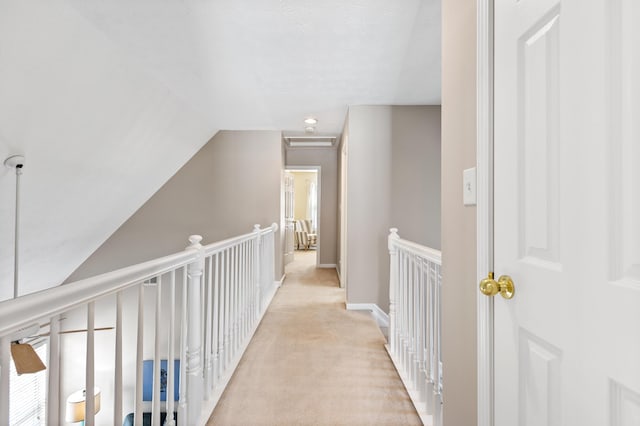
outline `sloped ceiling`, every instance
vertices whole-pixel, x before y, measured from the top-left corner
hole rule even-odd
[[[319,119],[318,133],[340,133],[349,104],[440,104],[440,1],[431,0],[187,0],[35,0],[22,2],[0,1],[0,162],[13,153],[27,156],[21,188],[20,283],[22,294],[59,284],[220,129],[262,129],[302,132],[304,117],[311,115]],[[14,171],[1,167],[0,178],[0,301],[12,296],[13,263]]]

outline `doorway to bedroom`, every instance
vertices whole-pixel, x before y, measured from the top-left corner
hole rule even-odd
[[[286,246],[290,248],[285,256],[286,264],[298,257],[308,258],[312,255],[316,265],[318,264],[318,258],[320,238],[319,214],[320,196],[320,188],[319,169],[315,167],[287,169],[285,180],[287,202],[288,206],[285,219],[287,227],[290,231],[286,236],[288,240]]]

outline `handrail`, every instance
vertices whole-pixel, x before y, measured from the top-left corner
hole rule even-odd
[[[185,251],[152,260],[70,283],[43,290],[13,299],[0,302],[0,336],[9,334],[42,318],[47,318],[61,313],[82,305],[90,301],[125,289],[133,285],[169,271],[187,265],[197,259],[197,254],[192,251]],[[38,313],[38,317],[34,319],[34,312]]]
[[[183,251],[157,259],[152,260],[70,283],[32,293],[21,297],[0,302],[0,335],[6,335],[31,324],[38,320],[33,318],[34,311],[38,313],[38,319],[47,318],[77,307],[97,298],[117,292],[135,284],[180,267],[184,266],[197,259],[197,253],[190,251]],[[209,256],[239,243],[255,238],[254,232],[212,243],[204,246],[205,256]],[[263,230],[258,227],[262,235],[277,231],[278,227],[275,223]]]
[[[441,251],[428,247],[420,245],[420,244],[407,240],[398,237],[397,239],[392,239],[394,245],[400,248],[403,248],[413,254],[417,255],[433,262],[440,263],[442,259],[442,255]]]
[[[255,228],[253,232],[230,238],[216,242],[203,246],[205,256],[210,256],[214,254],[224,250],[236,244],[244,242],[256,237],[254,232],[259,231],[261,236],[271,232],[275,232],[278,230],[278,226],[275,222],[272,225],[261,230],[260,225],[255,225]]]

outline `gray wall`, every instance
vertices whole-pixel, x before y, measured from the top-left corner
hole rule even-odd
[[[387,241],[390,227],[397,227],[402,237],[436,248],[440,248],[440,106],[356,106],[349,109],[347,132],[347,163],[347,299],[347,303],[374,303],[388,312],[388,291],[389,259]]]
[[[264,226],[280,222],[281,178],[282,168],[281,133],[276,131],[220,131],[68,278],[67,282],[73,281],[183,250],[188,244],[188,235],[202,234],[204,244],[250,232],[256,222]],[[283,273],[281,249],[276,248],[276,278],[280,279]]]
[[[440,106],[394,106],[391,111],[392,117],[391,137],[392,141],[391,209],[390,224],[399,228],[399,232],[402,237],[436,249],[441,248],[441,207],[440,203],[441,195],[441,143],[441,125]]]
[[[475,144],[476,138],[476,49],[476,9],[474,0],[445,0],[443,4],[442,121],[442,195],[443,311],[442,345],[445,383],[444,392],[444,420],[446,425],[477,425],[476,394],[477,383],[476,354],[476,207],[464,207],[462,201],[462,170],[475,166],[476,160]]]
[[[285,161],[286,167],[307,166],[321,166],[321,182],[320,186],[321,196],[319,248],[320,265],[337,265],[338,241],[338,153],[337,148],[306,148],[287,148]]]

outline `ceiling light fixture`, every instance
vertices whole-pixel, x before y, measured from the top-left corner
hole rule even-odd
[[[307,126],[306,128],[305,126],[305,132],[308,133],[314,133],[315,131],[315,127],[311,126]]]
[[[305,124],[310,125],[316,125],[318,122],[318,120],[312,117],[309,117],[304,120],[304,122]]]

